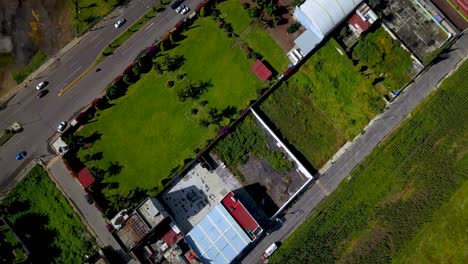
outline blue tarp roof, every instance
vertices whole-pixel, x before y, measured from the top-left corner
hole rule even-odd
[[[237,255],[250,243],[250,239],[225,208],[222,204],[219,204],[211,210],[186,236],[185,238],[188,243],[201,259],[205,263],[216,263],[214,264],[228,263],[232,262]]]

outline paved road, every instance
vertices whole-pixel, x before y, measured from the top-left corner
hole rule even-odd
[[[375,119],[366,129],[366,133],[354,141],[353,143],[339,159],[306,191],[290,209],[285,212],[282,226],[271,234],[258,243],[256,247],[243,258],[242,263],[259,263],[261,255],[272,243],[286,239],[299,225],[303,223],[317,205],[331,192],[336,189],[340,183],[359,163],[363,161],[380,142],[413,110],[460,61],[468,56],[468,34],[464,34],[455,44],[448,53],[441,55],[443,59],[432,66],[424,73],[417,78],[414,83],[405,90],[392,104],[388,110]]]
[[[62,56],[57,62],[46,69],[37,80],[21,91],[7,103],[6,108],[0,110],[0,129],[3,129],[16,120],[24,126],[24,131],[16,135],[0,148],[0,191],[6,188],[13,178],[31,159],[39,157],[50,156],[47,145],[47,141],[54,133],[60,121],[69,120],[81,109],[100,94],[110,82],[126,68],[142,50],[150,45],[173,27],[183,17],[169,8],[150,21],[147,26],[135,34],[132,38],[119,48],[115,54],[108,57],[96,67],[103,70],[97,72],[93,71],[89,74],[64,95],[59,97],[58,93],[77,76],[92,64],[102,49],[115,37],[133,22],[146,12],[149,7],[155,4],[156,0],[132,0],[128,5],[117,9],[106,19],[96,26],[96,30],[89,33],[74,47]],[[43,99],[36,99],[35,84],[45,79],[51,83],[45,88],[50,91]],[[114,21],[121,17],[125,17],[129,21],[121,28],[116,30],[113,26]],[[28,152],[27,158],[22,161],[16,161],[14,157],[21,149]],[[188,0],[183,2],[193,10],[201,0]]]
[[[101,213],[94,205],[87,202],[85,198],[85,192],[76,178],[71,177],[63,162],[60,158],[55,158],[47,165],[54,178],[62,188],[66,194],[73,202],[76,208],[80,211],[81,215],[94,232],[104,246],[110,246],[120,255],[122,259],[129,260],[125,253],[115,239],[109,232],[106,227],[107,222],[102,218]]]

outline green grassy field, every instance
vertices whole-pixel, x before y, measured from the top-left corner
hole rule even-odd
[[[369,68],[363,72],[377,82],[376,87],[383,95],[391,91],[400,89],[409,82],[412,76],[411,70],[413,62],[409,52],[400,47],[400,42],[393,40],[389,34],[381,27],[374,32],[370,32],[361,40],[357,44],[353,49],[353,57],[358,60],[360,65],[364,65]],[[384,77],[379,77],[382,73]],[[382,80],[375,80],[380,78]]]
[[[14,70],[12,72],[13,77],[17,84],[19,84],[23,81],[32,73],[36,70],[44,63],[47,61],[48,57],[45,53],[40,50],[36,52],[36,53],[32,58],[28,65],[27,65],[23,68],[22,69]]]
[[[221,11],[221,17],[226,21],[231,24],[235,32],[239,35],[246,30],[248,26],[252,23],[252,18],[248,14],[243,8],[240,2],[236,0],[227,0],[217,4],[216,8]]]
[[[92,249],[95,244],[91,236],[86,230],[79,218],[69,205],[67,201],[57,189],[46,173],[43,168],[37,165],[27,175],[15,188],[1,204],[1,208],[6,209],[4,216],[12,223],[12,227],[26,245],[31,252],[31,263],[82,263],[86,254],[92,254],[97,248]]]
[[[269,33],[263,29],[260,25],[254,24],[251,25],[252,21],[246,10],[244,10],[240,2],[236,0],[227,0],[217,5],[217,9],[221,11],[221,16],[226,22],[231,24],[234,30],[247,45],[257,52],[279,73],[283,72],[287,68],[289,61],[285,53],[275,41]]]
[[[448,203],[454,193],[462,187],[467,178],[468,157],[467,153],[468,131],[466,100],[468,93],[465,77],[468,72],[468,63],[464,63],[457,72],[442,83],[441,87],[421,104],[403,124],[372,152],[370,156],[351,173],[351,179],[343,182],[283,244],[280,249],[271,258],[271,263],[388,263],[408,248],[416,248],[413,239],[434,219],[434,215],[443,205]],[[435,214],[436,223],[442,221],[439,214]],[[455,248],[460,252],[466,248]],[[456,253],[459,257],[464,253]]]
[[[183,65],[176,73],[169,72],[159,75],[153,70],[146,74],[135,84],[130,86],[127,95],[116,100],[112,108],[98,112],[97,121],[87,125],[77,134],[86,136],[96,132],[102,133],[102,137],[91,148],[78,152],[81,159],[88,154],[103,152],[103,158],[98,161],[87,161],[86,166],[91,167],[95,166],[105,170],[111,162],[118,162],[123,168],[118,175],[106,178],[104,182],[118,182],[118,187],[113,189],[109,188],[104,189],[104,193],[108,198],[115,194],[125,195],[132,188],[157,189],[162,186],[161,180],[168,177],[172,168],[183,163],[183,159],[195,157],[194,149],[203,146],[208,139],[214,138],[217,128],[213,126],[205,128],[197,124],[210,108],[223,110],[230,106],[234,107],[235,115],[249,104],[249,101],[257,96],[257,89],[261,87],[261,83],[250,71],[251,61],[247,61],[240,47],[232,47],[232,39],[227,38],[224,31],[220,30],[212,18],[207,17],[198,19],[189,31],[184,33],[187,38],[177,44],[178,46],[168,52],[170,56],[181,55],[186,59]],[[208,89],[198,101],[189,100],[181,103],[175,92],[189,83],[199,81],[207,82]],[[167,88],[166,83],[171,80],[175,82],[174,88]],[[179,80],[177,74],[186,74],[185,79]],[[198,109],[198,114],[193,115],[190,109]],[[208,105],[202,106],[201,100],[206,100]]]
[[[298,72],[287,81],[287,85],[280,87],[266,102],[262,104],[261,108],[287,140],[293,145],[311,162],[314,167],[319,168],[332,156],[345,141],[354,138],[362,129],[384,106],[384,102],[372,88],[370,82],[364,79],[346,56],[342,56],[336,49],[338,45],[335,40],[331,39],[300,67]]]
[[[465,263],[468,258],[468,253],[465,246],[468,245],[468,230],[467,226],[468,212],[468,182],[465,181],[464,185],[454,194],[452,198],[435,213],[432,222],[425,225],[408,245],[405,250],[394,259],[393,263]],[[464,165],[466,169],[468,164]]]
[[[121,0],[69,0],[68,2],[72,15],[74,25],[75,33],[78,35],[80,35],[87,31],[90,27],[99,21],[104,16],[110,12],[113,8],[123,1]]]

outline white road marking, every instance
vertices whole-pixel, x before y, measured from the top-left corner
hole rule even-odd
[[[72,73],[68,74],[68,77],[66,78],[56,86],[58,87],[63,86],[61,85],[69,79],[73,77],[73,73],[74,74],[83,67],[81,66],[79,66],[79,67],[75,69]]]
[[[154,22],[150,23],[144,30],[146,31],[150,29],[154,24]]]
[[[15,145],[19,144],[23,139],[24,141],[24,137],[25,136],[21,137],[22,138],[18,140],[15,144]]]

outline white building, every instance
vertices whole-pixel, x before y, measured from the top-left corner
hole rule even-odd
[[[306,0],[302,5],[295,7],[294,16],[299,23],[307,30],[295,40],[296,47],[288,53],[290,59],[294,64],[296,63],[310,52],[338,25],[363,1],[361,0]]]

